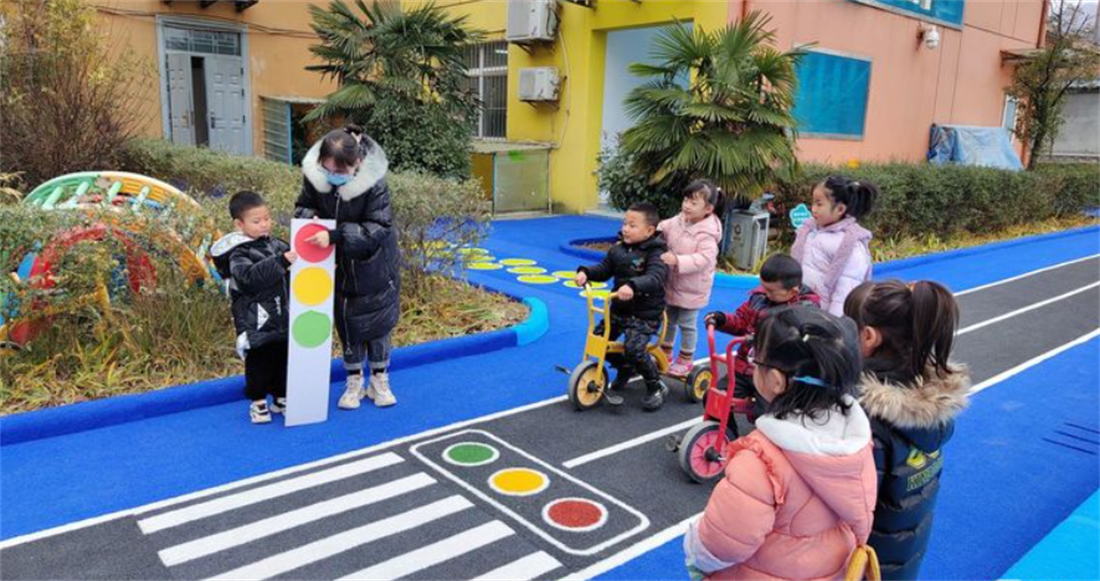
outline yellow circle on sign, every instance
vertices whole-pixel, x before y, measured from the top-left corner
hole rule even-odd
[[[534,274],[536,275],[527,275],[519,276],[518,279],[521,282],[531,284],[552,284],[557,283],[559,279],[552,276]]]
[[[509,258],[500,261],[500,264],[507,266],[532,266],[538,263],[534,260],[530,259],[518,258]]]
[[[547,269],[543,268],[534,266],[520,266],[507,269],[509,273],[526,275],[539,274],[545,273]]]
[[[574,279],[577,274],[577,271],[563,270],[558,271],[554,271],[552,274],[557,277],[563,279],[570,280]]]
[[[300,303],[309,306],[319,305],[331,296],[334,284],[332,279],[324,269],[317,267],[310,267],[302,269],[294,278],[293,287],[294,295]]]
[[[489,484],[492,489],[501,494],[512,496],[529,496],[544,491],[549,485],[549,478],[544,474],[535,470],[524,468],[509,468],[494,473],[489,479]]]
[[[472,262],[467,264],[467,269],[474,270],[498,270],[504,267],[498,264],[491,262]]]

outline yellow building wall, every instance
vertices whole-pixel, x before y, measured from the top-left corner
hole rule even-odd
[[[596,162],[600,147],[607,33],[614,30],[660,25],[679,20],[709,29],[724,26],[727,21],[728,3],[716,0],[681,1],[673,0],[597,0],[595,9],[562,2],[558,38],[553,45],[531,47],[528,51],[516,45],[509,45],[508,106],[506,136],[509,141],[533,141],[550,144],[550,191],[555,212],[583,212],[597,205]],[[503,39],[506,27],[508,2],[504,0],[451,0],[437,3],[452,13],[466,15],[473,27],[487,31],[491,39]],[[562,79],[560,98],[556,104],[528,104],[518,100],[519,69],[538,66],[556,66]],[[418,1],[409,1],[406,5],[423,4]]]
[[[127,48],[144,61],[149,80],[142,88],[135,85],[135,91],[140,91],[144,122],[142,136],[164,138],[158,57],[157,16],[183,16],[216,23],[230,23],[247,27],[242,33],[248,37],[248,52],[242,56],[248,59],[251,103],[253,154],[260,157],[264,154],[262,96],[290,96],[322,98],[335,89],[335,83],[327,79],[322,81],[320,74],[306,71],[305,66],[319,63],[308,49],[318,42],[309,25],[312,21],[309,11],[310,1],[262,1],[239,13],[230,2],[218,2],[203,10],[198,2],[178,1],[168,4],[159,0],[92,0],[112,46],[119,49]]]

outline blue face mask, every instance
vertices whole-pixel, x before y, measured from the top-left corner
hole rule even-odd
[[[328,183],[334,186],[339,187],[344,185],[350,181],[351,176],[344,174],[338,174],[325,171],[326,177]]]

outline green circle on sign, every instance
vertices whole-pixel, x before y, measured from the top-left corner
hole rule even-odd
[[[444,459],[448,463],[470,467],[488,464],[496,460],[499,456],[499,451],[489,445],[475,442],[461,442],[450,446],[444,450],[443,455]]]
[[[315,311],[307,311],[296,318],[292,326],[292,334],[296,343],[307,348],[315,348],[324,344],[331,336],[331,319],[325,314]]]

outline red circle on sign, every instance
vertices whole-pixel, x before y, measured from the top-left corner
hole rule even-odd
[[[308,262],[315,263],[325,260],[333,251],[333,246],[330,244],[326,249],[305,241],[318,232],[329,230],[321,224],[307,224],[299,229],[295,239],[295,250],[301,258]]]
[[[607,511],[600,503],[581,498],[563,498],[554,501],[545,506],[543,513],[544,520],[550,524],[560,529],[576,532],[584,532],[593,530],[603,525],[607,519]]]

